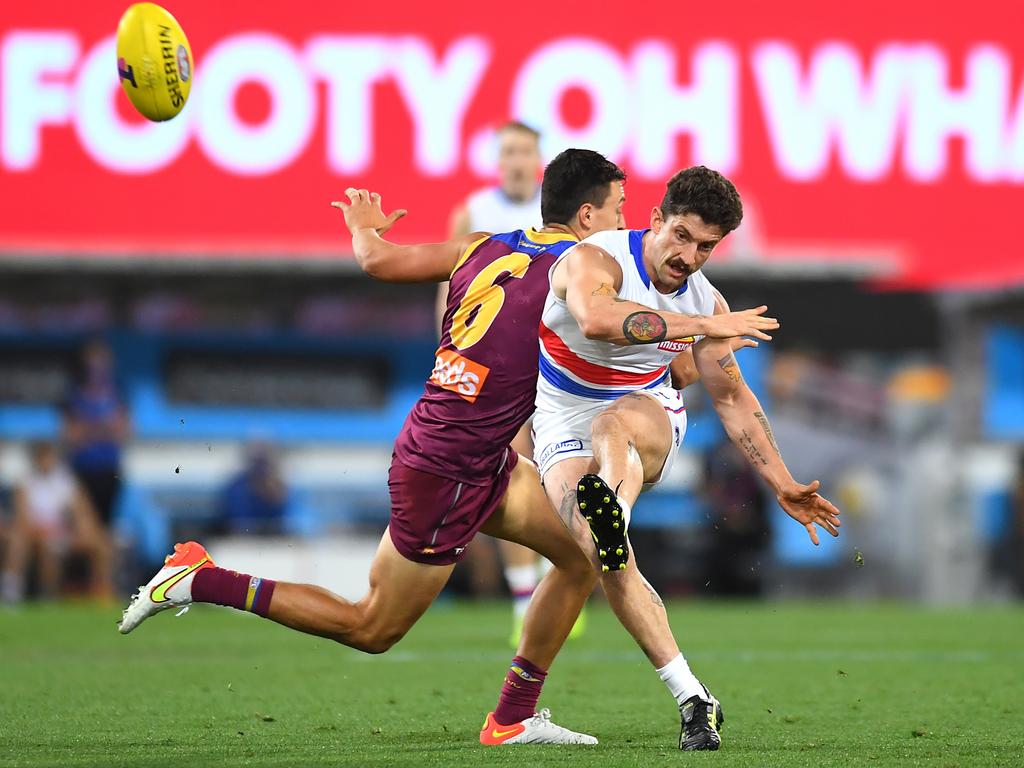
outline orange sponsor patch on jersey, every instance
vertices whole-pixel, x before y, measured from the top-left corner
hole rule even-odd
[[[489,368],[462,356],[452,350],[440,349],[436,352],[435,364],[430,378],[437,386],[460,395],[464,399],[471,403],[475,402],[489,373]]]

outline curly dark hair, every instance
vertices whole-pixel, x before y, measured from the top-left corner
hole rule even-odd
[[[627,175],[615,164],[599,153],[591,150],[570,148],[560,153],[547,166],[544,173],[541,192],[541,211],[543,224],[569,224],[585,202],[598,206],[604,203],[608,193],[608,186],[612,181],[624,181]]]
[[[723,175],[704,166],[695,166],[678,172],[668,181],[666,192],[660,207],[664,217],[696,212],[706,224],[718,225],[724,235],[736,229],[742,220],[743,212],[741,199],[734,185]]]

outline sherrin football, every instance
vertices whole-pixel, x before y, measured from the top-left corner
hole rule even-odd
[[[178,115],[187,101],[194,76],[193,59],[187,39],[179,23],[167,10],[153,3],[143,2],[131,5],[121,17],[117,32],[117,67],[121,84],[130,101],[141,114],[152,121],[166,121]]]

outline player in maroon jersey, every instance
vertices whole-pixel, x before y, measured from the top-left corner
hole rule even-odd
[[[441,591],[455,564],[477,530],[526,545],[554,563],[536,591],[524,623],[524,632],[495,712],[488,715],[480,741],[490,744],[529,743],[595,744],[597,739],[551,724],[545,710],[534,712],[546,672],[596,581],[596,571],[550,507],[533,464],[510,450],[509,443],[533,409],[539,352],[537,329],[548,288],[548,271],[560,253],[591,233],[620,226],[624,172],[596,152],[575,149],[562,152],[546,169],[542,189],[543,228],[495,235],[479,232],[438,244],[399,246],[381,237],[406,211],[382,214],[379,194],[347,189],[348,203],[337,203],[351,232],[355,257],[366,273],[385,282],[452,281],[441,341],[431,376],[396,441],[389,479],[392,514],[371,568],[369,594],[354,604],[317,586],[273,581],[217,568],[199,543],[183,544],[127,608],[119,629],[126,634],[149,616],[172,606],[186,607],[192,602],[210,602],[250,611],[306,633],[322,636],[370,653],[382,653],[401,639]],[[724,338],[754,333],[763,323],[755,310],[715,316],[713,334]],[[709,318],[694,318],[694,333]]]

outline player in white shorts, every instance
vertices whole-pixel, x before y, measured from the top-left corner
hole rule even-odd
[[[718,749],[722,707],[692,673],[673,636],[662,601],[637,568],[627,537],[631,506],[643,488],[657,483],[668,471],[685,434],[686,412],[680,388],[691,380],[701,378],[730,438],[746,455],[788,513],[807,528],[813,543],[818,544],[815,524],[838,536],[839,510],[817,493],[818,481],[804,486],[793,479],[782,458],[761,406],[742,378],[730,340],[682,334],[698,319],[729,312],[728,306],[700,270],[718,242],[739,225],[743,208],[733,184],[716,172],[697,166],[677,173],[668,183],[663,203],[652,211],[649,230],[597,232],[566,253],[551,270],[551,285],[540,325],[541,356],[534,426],[536,459],[547,493],[562,519],[603,571],[602,585],[616,615],[644,651],[680,705],[680,749]],[[762,307],[748,311],[763,317],[763,327],[752,335],[765,341],[778,325]]]

